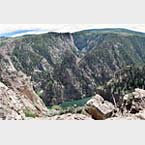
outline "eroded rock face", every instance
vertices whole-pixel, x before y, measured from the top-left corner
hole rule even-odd
[[[90,117],[82,114],[74,114],[69,113],[61,115],[56,115],[52,117],[42,118],[37,118],[35,119],[42,120],[94,120]]]
[[[112,117],[108,119],[111,120],[145,120],[145,90],[137,88],[136,88],[134,92],[127,94],[123,97],[123,101],[121,106],[118,111],[115,115],[115,117]]]
[[[33,99],[32,101],[31,98],[28,97],[30,96],[17,91],[16,93],[13,89],[8,88],[7,86],[0,82],[0,117],[1,119],[12,120],[22,120],[24,119],[29,115],[33,114],[33,117],[39,117],[47,115],[47,109],[43,103],[37,97],[37,96],[33,96]],[[35,97],[35,100],[34,98]]]
[[[14,119],[18,120],[25,119],[25,115],[23,111],[21,111],[25,109],[22,107],[24,107],[20,100],[19,96],[17,96],[17,95],[14,91],[10,89],[2,83],[0,81],[0,111],[1,109],[0,114],[0,118],[3,119],[8,119],[12,120]]]
[[[47,115],[48,110],[47,109],[43,102],[33,89],[30,79],[30,77],[27,77],[23,72],[19,71],[17,71],[11,62],[8,55],[3,55],[5,56],[1,57],[0,64],[0,117],[1,119],[5,119],[12,120],[12,119],[19,120],[24,119],[28,116],[39,117]]]
[[[123,98],[123,102],[121,108],[123,113],[124,112],[128,112],[134,114],[139,113],[141,110],[145,109],[145,90],[137,88],[136,87],[135,91],[129,94],[126,94]]]
[[[101,120],[105,119],[109,117],[111,117],[112,114],[114,110],[115,109],[113,104],[109,102],[104,100],[100,95],[97,95],[95,96],[86,103],[85,109],[92,117],[93,118],[97,120]]]
[[[136,118],[137,117],[142,120],[145,120],[145,110],[144,110],[140,111],[140,112],[136,114]]]
[[[140,117],[134,116],[118,116],[120,117],[116,117],[105,119],[108,120],[143,120],[139,118]]]
[[[103,85],[109,81],[113,77],[115,72],[127,66],[127,65],[142,64],[145,62],[144,58],[145,54],[144,47],[145,49],[145,35],[141,33],[135,33],[130,31],[117,29],[113,29],[109,30],[95,30],[83,31],[71,34],[67,33],[62,34],[60,33],[52,33],[37,35],[26,36],[14,38],[1,39],[0,46],[0,58],[2,54],[2,56],[9,55],[9,58],[16,69],[20,70],[29,76],[31,76],[34,84],[35,89],[38,93],[42,91],[41,96],[46,105],[58,104],[68,100],[76,99],[80,99],[86,96],[92,96],[96,94],[96,89],[99,85]],[[113,89],[113,93],[115,94],[120,91],[117,86],[117,89]],[[110,101],[112,98],[109,94],[107,99]],[[130,87],[129,82],[126,81],[126,85]],[[113,82],[113,86],[111,89],[115,87]]]
[[[108,118],[105,120],[145,120],[145,110],[140,111],[139,113],[133,114],[129,113],[123,114],[113,117]]]

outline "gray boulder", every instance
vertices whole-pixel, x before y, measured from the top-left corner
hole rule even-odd
[[[115,108],[113,104],[103,99],[100,95],[97,95],[95,96],[86,103],[85,108],[86,112],[91,115],[93,119],[99,120],[103,120],[107,118],[111,117],[111,116],[113,113]]]
[[[123,97],[123,102],[121,108],[123,112],[127,112],[135,114],[139,112],[140,112],[140,111],[145,109],[145,90],[137,88],[136,88],[134,92],[127,94]]]

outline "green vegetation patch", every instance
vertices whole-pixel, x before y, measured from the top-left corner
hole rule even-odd
[[[26,117],[30,117],[35,118],[37,116],[36,113],[33,112],[27,109],[24,111]]]

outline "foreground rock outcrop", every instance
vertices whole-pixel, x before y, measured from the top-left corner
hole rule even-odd
[[[95,96],[86,103],[85,109],[92,117],[93,118],[97,120],[101,120],[111,117],[111,116],[113,113],[115,108],[113,104],[103,99],[100,95],[97,95]]]
[[[88,114],[92,116],[93,119],[98,120],[145,120],[145,90],[137,88],[136,88],[134,92],[127,94],[121,99],[122,103],[115,106],[112,103],[105,100],[99,95],[98,94],[88,101],[85,106],[85,109]]]
[[[24,110],[22,103],[21,104],[20,100],[14,91],[10,89],[2,83],[0,81],[0,118],[3,119],[14,119],[18,120],[25,119],[25,113],[21,110]]]
[[[42,118],[35,118],[38,120],[94,120],[90,117],[92,116],[89,116],[81,114],[76,114],[68,113],[66,114],[60,115],[56,115],[52,117]]]
[[[19,120],[25,119],[25,118],[30,116],[33,117],[37,117],[46,116],[48,112],[47,108],[41,99],[35,92],[33,89],[33,87],[29,77],[25,75],[22,71],[17,71],[13,65],[6,52],[5,54],[1,54],[0,65],[0,118],[3,119],[13,120],[13,119],[17,120],[21,119]]]
[[[127,94],[123,97],[123,101],[121,106],[120,108],[123,113],[129,113],[134,114],[138,113],[143,110],[145,109],[145,90],[144,90],[137,88],[136,88],[134,92]]]
[[[67,113],[69,114],[57,115],[59,116],[50,117],[49,120],[94,120],[89,116],[88,116],[81,114],[75,114]]]
[[[122,103],[120,107],[118,108],[118,112],[116,113],[114,117],[109,118],[109,120],[145,120],[145,90],[142,89],[136,88],[134,92],[127,94],[123,97]]]
[[[22,120],[29,116],[34,117],[39,117],[47,115],[47,109],[44,104],[40,101],[38,96],[33,96],[33,100],[31,100],[30,96],[22,93],[20,92],[16,92],[12,89],[8,88],[7,86],[0,82],[0,118],[6,120]],[[34,100],[35,98],[35,102]]]

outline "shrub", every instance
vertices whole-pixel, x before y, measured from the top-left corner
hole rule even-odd
[[[62,110],[62,107],[58,105],[54,105],[50,108],[53,109],[58,110]]]
[[[37,116],[36,113],[33,112],[27,109],[24,111],[26,117],[30,117],[35,118]]]

